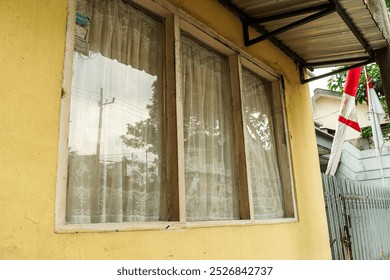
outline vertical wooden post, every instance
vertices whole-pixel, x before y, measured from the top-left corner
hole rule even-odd
[[[375,51],[378,66],[379,66],[382,79],[382,82],[388,108],[390,108],[390,46],[389,46],[376,50]]]

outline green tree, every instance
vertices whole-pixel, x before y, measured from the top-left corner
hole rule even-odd
[[[380,99],[383,106],[386,106],[385,96],[383,90],[382,81],[378,65],[375,62],[366,66],[367,72]],[[339,92],[341,96],[344,89],[346,77],[347,72],[346,71],[335,74],[328,79],[327,85],[330,90]],[[366,86],[366,80],[365,75],[363,70],[360,77],[358,89],[356,95],[356,104],[358,103],[362,104],[363,102],[367,103]],[[343,67],[339,67],[335,69],[339,69]]]

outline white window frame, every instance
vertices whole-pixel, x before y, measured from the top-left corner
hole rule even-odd
[[[174,214],[173,221],[109,223],[89,224],[69,224],[65,223],[68,161],[68,140],[73,56],[75,21],[76,0],[68,0],[69,4],[67,24],[65,54],[62,87],[60,124],[58,152],[58,165],[56,189],[55,231],[59,233],[73,232],[149,230],[201,227],[250,225],[258,224],[289,223],[298,221],[294,192],[292,170],[289,146],[285,104],[282,85],[282,76],[221,37],[204,25],[185,13],[163,0],[137,0],[133,2],[165,19],[166,37],[166,69],[165,74],[168,124],[167,131],[168,137],[172,137],[167,153],[168,162],[177,162],[177,166],[168,170],[168,187],[171,193],[171,199],[168,206]],[[185,213],[184,148],[183,113],[181,86],[180,43],[180,35],[183,30],[193,37],[221,53],[229,57],[232,99],[233,122],[235,137],[235,151],[238,161],[238,173],[247,175],[237,176],[240,185],[246,188],[239,188],[240,210],[241,220],[187,222]],[[242,65],[272,83],[273,117],[274,123],[278,125],[278,131],[275,135],[285,203],[286,218],[258,220],[254,220],[251,189],[248,184],[245,153],[241,152],[245,150],[241,111],[240,90]]]

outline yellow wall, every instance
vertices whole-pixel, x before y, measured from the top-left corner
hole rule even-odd
[[[137,231],[102,233],[54,234],[55,193],[61,85],[63,63],[67,6],[67,0],[20,0],[16,1],[0,1],[0,183],[0,259],[329,259],[330,255],[326,221],[309,96],[308,87],[299,83],[299,75],[293,62],[271,44],[266,41],[246,50],[276,70],[284,74],[286,87],[287,113],[289,121],[299,222],[286,224],[204,228],[156,231]],[[215,0],[170,0],[176,5],[190,13],[236,45],[242,47],[241,22]]]

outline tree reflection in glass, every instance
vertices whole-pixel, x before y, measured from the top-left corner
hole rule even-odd
[[[88,58],[76,53],[74,63],[74,71],[78,74],[73,81],[70,122],[69,153],[69,171],[67,209],[67,220],[74,223],[93,223],[155,220],[165,219],[165,188],[162,184],[162,151],[161,147],[162,127],[161,121],[162,107],[160,100],[161,93],[157,77],[97,54],[92,55]],[[99,94],[103,90],[103,101]],[[99,129],[101,134],[99,138]]]

